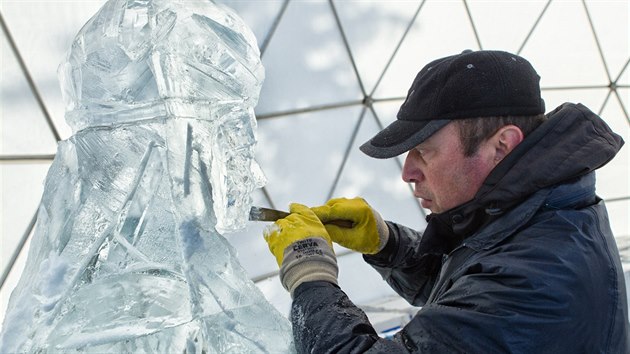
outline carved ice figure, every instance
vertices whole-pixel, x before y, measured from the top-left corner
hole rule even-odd
[[[285,352],[293,350],[289,322],[267,302],[239,264],[233,249],[220,233],[244,226],[251,202],[250,192],[264,183],[264,178],[254,158],[256,120],[253,111],[265,75],[254,36],[234,13],[209,1],[110,0],[80,31],[59,71],[66,105],[66,119],[75,134],[61,143],[48,175],[25,271],[12,295],[0,339],[0,352],[53,352],[64,351],[115,352],[208,353]]]

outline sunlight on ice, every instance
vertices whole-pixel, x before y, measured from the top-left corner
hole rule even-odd
[[[35,232],[24,273],[11,297],[0,340],[0,352],[53,352],[73,350],[92,352],[172,352],[203,353],[292,352],[293,347],[289,322],[268,302],[239,265],[234,250],[220,233],[244,227],[251,203],[251,192],[264,184],[264,177],[253,157],[256,140],[255,106],[265,74],[254,35],[232,11],[209,1],[140,1],[110,0],[80,31],[59,71],[66,107],[66,119],[74,135],[59,143],[57,155],[48,173]]]

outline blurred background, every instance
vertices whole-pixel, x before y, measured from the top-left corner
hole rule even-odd
[[[267,185],[253,196],[257,205],[287,209],[290,201],[317,206],[331,197],[363,197],[386,218],[422,230],[426,214],[400,177],[403,157],[379,161],[363,155],[357,147],[394,119],[416,73],[429,61],[469,49],[498,49],[525,56],[539,72],[548,112],[565,101],[581,103],[600,115],[627,143],[616,158],[598,172],[597,192],[606,202],[623,260],[630,274],[630,115],[630,2],[625,0],[436,0],[414,1],[371,0],[227,0],[218,2],[233,8],[255,32],[267,74],[257,109],[258,125],[257,159],[268,179]],[[103,5],[105,1],[79,0],[0,0],[0,187],[0,322],[24,265],[46,174],[55,154],[57,142],[72,135],[64,120],[64,110],[56,71],[78,30]],[[397,297],[371,268],[364,264],[360,255],[339,248],[340,284],[353,301],[364,309],[378,330],[384,334],[404,324],[416,310]],[[277,266],[262,237],[263,223],[250,223],[245,230],[226,236],[238,251],[239,261],[270,302],[287,315],[291,301],[277,279]]]

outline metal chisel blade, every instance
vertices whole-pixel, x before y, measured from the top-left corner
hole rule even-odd
[[[256,221],[275,221],[286,217],[291,214],[287,212],[263,207],[252,206],[250,210],[249,216],[249,220]]]

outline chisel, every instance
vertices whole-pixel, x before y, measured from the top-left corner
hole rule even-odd
[[[286,217],[290,215],[290,213],[283,211],[267,208],[262,207],[252,206],[250,210],[249,216],[249,220],[254,221],[275,221]],[[347,228],[352,228],[354,223],[350,220],[346,220],[338,219],[336,220],[329,220],[323,224],[329,224]]]

